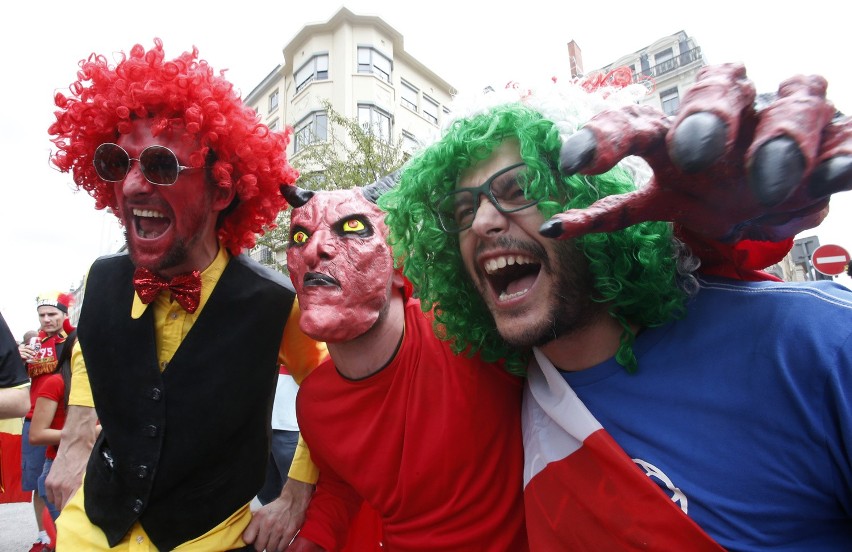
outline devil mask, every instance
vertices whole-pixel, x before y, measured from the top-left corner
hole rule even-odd
[[[383,221],[384,214],[377,206],[366,199],[364,189],[353,189],[314,193],[296,189],[300,199],[287,198],[293,208],[291,216],[290,243],[287,256],[291,277],[297,292],[302,312],[300,326],[305,333],[315,339],[332,343],[351,340],[367,332],[387,309],[394,271],[391,249],[387,243],[387,229]]]

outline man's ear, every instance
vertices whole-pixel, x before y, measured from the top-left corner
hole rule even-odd
[[[213,194],[213,203],[212,208],[214,212],[220,212],[226,209],[231,203],[236,195],[236,191],[233,184],[225,185],[218,184],[214,185]]]

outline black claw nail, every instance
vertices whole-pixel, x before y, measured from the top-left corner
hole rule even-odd
[[[699,112],[688,116],[679,124],[672,139],[669,151],[672,161],[686,173],[696,173],[707,168],[724,155],[727,132],[727,125],[715,114],[707,112]]]
[[[539,232],[542,236],[550,238],[557,238],[561,236],[563,232],[561,222],[558,220],[551,219],[542,224],[539,230]]]
[[[597,141],[593,132],[587,129],[582,129],[569,137],[562,146],[560,152],[560,161],[559,168],[561,173],[566,176],[575,174],[594,159],[596,153]]]
[[[781,136],[765,143],[757,150],[749,168],[748,177],[750,188],[758,200],[763,206],[770,207],[777,205],[789,197],[801,181],[805,166],[805,160],[796,142],[787,136]]]
[[[852,190],[852,157],[848,156],[841,156],[828,159],[819,165],[814,171],[808,189],[809,194],[814,198],[821,198],[837,192]]]

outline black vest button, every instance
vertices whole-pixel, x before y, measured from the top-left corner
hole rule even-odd
[[[148,467],[145,465],[139,465],[136,472],[138,478],[143,479],[148,476]]]
[[[158,433],[158,427],[155,425],[148,425],[143,427],[143,434],[149,437],[156,437]]]
[[[151,400],[155,401],[159,401],[162,395],[162,391],[159,388],[155,387],[153,388],[152,388],[149,395]]]
[[[139,514],[142,512],[143,506],[143,502],[141,499],[137,499],[134,503],[132,509],[134,513]]]

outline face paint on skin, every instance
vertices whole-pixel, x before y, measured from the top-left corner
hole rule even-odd
[[[163,276],[169,276],[193,270],[202,270],[208,266],[218,250],[215,225],[217,216],[230,199],[214,197],[213,187],[207,181],[203,170],[183,172],[172,186],[158,186],[147,181],[140,170],[138,161],[134,161],[126,177],[114,185],[118,207],[117,213],[124,227],[129,251],[135,264],[149,269]],[[120,136],[117,141],[134,159],[148,146],[155,144],[166,146],[174,152],[181,163],[185,166],[195,146],[183,142],[175,135],[164,133],[156,137],[151,135],[151,119],[139,119],[132,124],[133,132]]]
[[[391,251],[386,241],[387,231],[383,221],[384,214],[378,207],[365,199],[360,189],[356,189],[316,193],[304,206],[293,209],[291,215],[291,240],[287,255],[291,278],[297,291],[301,312],[300,326],[305,333],[315,339],[332,343],[351,340],[369,331],[388,307],[394,271]]]

